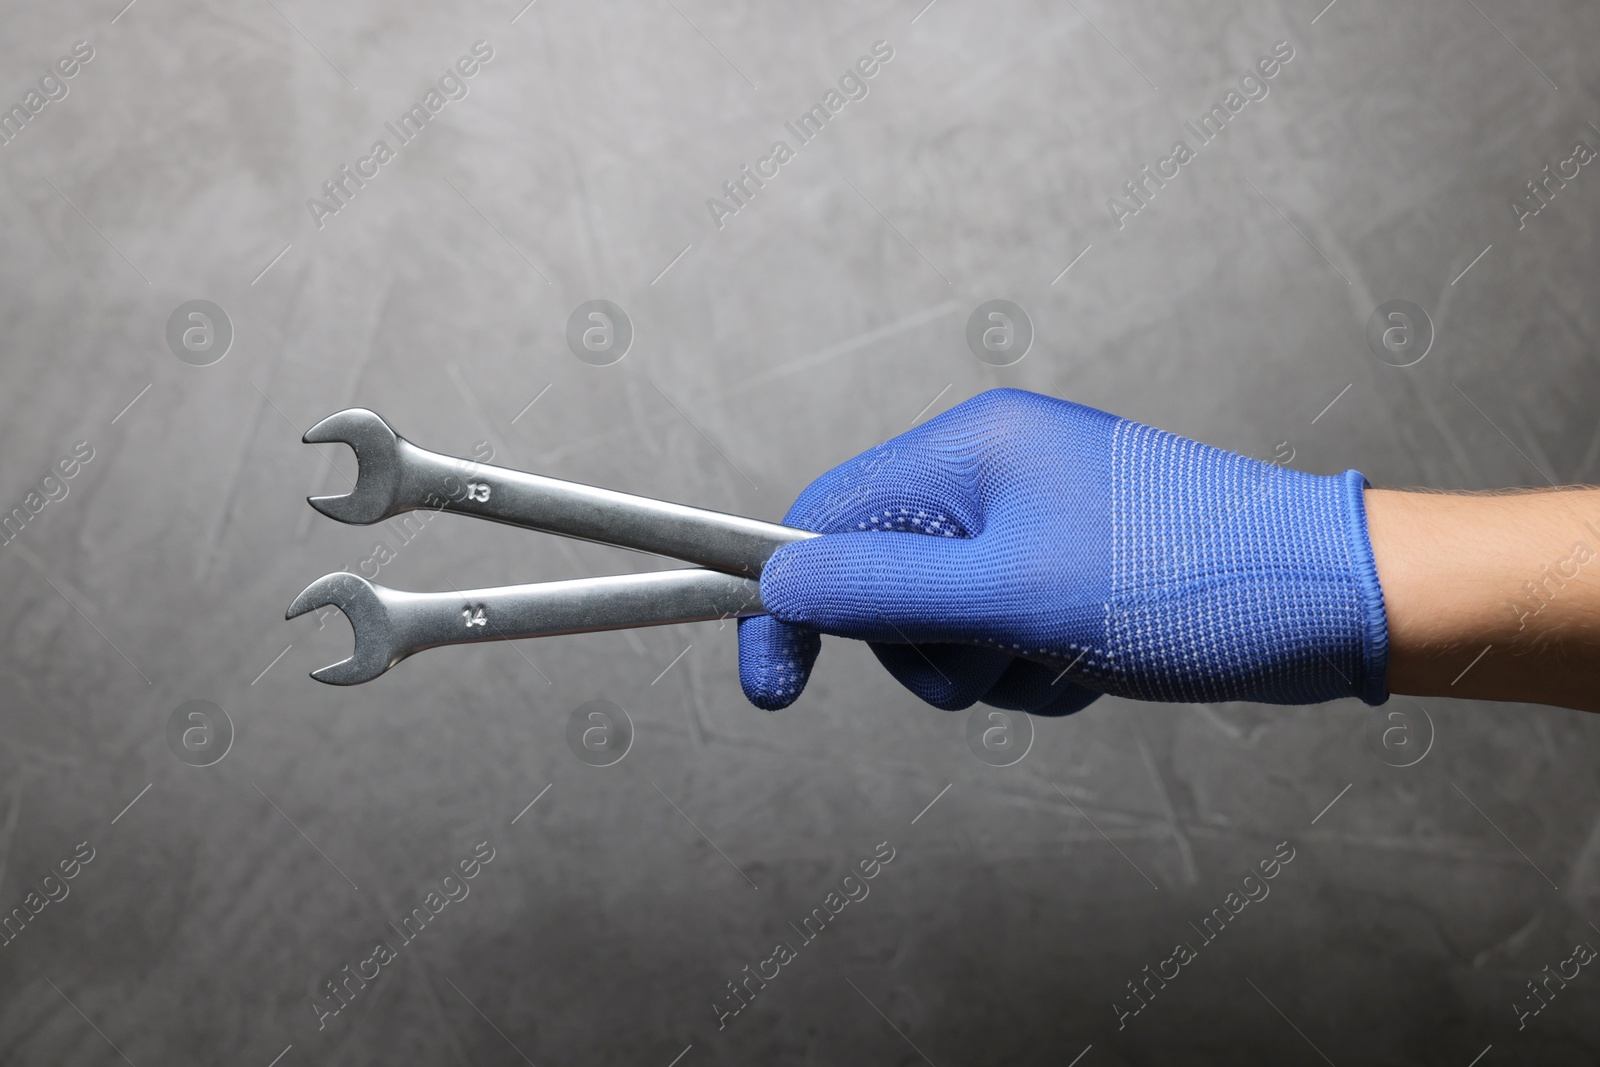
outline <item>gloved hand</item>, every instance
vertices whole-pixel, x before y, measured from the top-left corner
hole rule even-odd
[[[819,632],[868,641],[885,668],[917,696],[941,709],[958,710],[976,702],[1048,716],[1075,712],[1103,693],[1149,700],[1200,702],[1237,700],[1300,705],[1354,695],[1373,705],[1386,701],[1387,622],[1365,518],[1363,475],[1314,476],[1226,452],[1084,406],[1018,390],[989,391],[821,476],[800,495],[784,522],[830,535],[786,545],[765,565],[760,592],[770,615],[744,619],[739,626],[741,683],[750,701],[773,711],[800,696],[820,648]]]

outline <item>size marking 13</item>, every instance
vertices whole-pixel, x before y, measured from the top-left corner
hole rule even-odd
[[[491,491],[489,484],[480,482],[468,482],[467,487],[467,499],[479,502],[486,502],[490,499]]]
[[[466,627],[483,626],[487,625],[486,605],[481,604],[464,606],[462,611]]]

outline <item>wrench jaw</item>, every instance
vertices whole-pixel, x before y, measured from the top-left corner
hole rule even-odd
[[[318,578],[298,595],[286,611],[286,619],[292,619],[326,606],[336,607],[351,624],[355,639],[354,652],[349,658],[311,672],[311,678],[328,684],[346,686],[360,684],[377,678],[409,654],[409,650],[396,648],[394,621],[376,586],[359,576],[344,571]]]
[[[349,494],[309,497],[308,502],[323,515],[348,524],[367,525],[377,523],[402,511],[399,500],[402,476],[401,451],[403,441],[381,417],[366,408],[350,408],[331,415],[310,428],[303,436],[304,443],[341,443],[350,446],[357,458],[358,472],[356,486]]]

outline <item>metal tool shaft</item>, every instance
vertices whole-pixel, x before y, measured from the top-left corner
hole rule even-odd
[[[712,571],[686,568],[628,575],[617,575],[449,592],[418,593],[389,590],[383,598],[404,644],[414,651],[440,645],[489,640],[511,640],[635,627],[716,620],[763,613],[758,581]]]
[[[373,679],[413,653],[442,645],[531,638],[645,626],[727,619],[763,613],[758,581],[700,568],[662,571],[450,592],[419,593],[390,589],[345,572],[325,576],[308,587],[287,610],[289,619],[330,603],[348,617],[355,635],[355,652],[349,659],[313,672],[314,679],[349,686]]]
[[[396,510],[439,509],[488,519],[520,527],[654,553],[732,574],[758,576],[769,557],[782,546],[817,534],[776,524],[446,456],[420,448],[401,438],[399,444],[400,476]]]

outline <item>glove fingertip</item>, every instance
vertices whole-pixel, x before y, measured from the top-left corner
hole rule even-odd
[[[945,711],[962,711],[978,702],[1010,665],[1013,659],[1008,653],[971,646],[932,644],[919,645],[876,643],[870,646],[880,662],[899,683],[924,702]]]
[[[810,553],[827,546],[823,537],[799,542],[781,547],[765,564],[761,577],[761,592],[763,604],[773,619],[788,625],[802,625],[815,601],[814,574],[819,569],[809,562]]]
[[[1056,667],[1017,658],[980,699],[983,703],[1007,710],[1015,710],[1042,717],[1061,717],[1082,710],[1099,697],[1102,693],[1065,678],[1067,671],[1057,671]]]
[[[739,670],[742,689],[748,700],[757,707],[769,711],[778,711],[791,705],[803,692],[820,649],[821,641],[817,633],[783,623],[769,616],[756,616],[739,620]]]
[[[1040,707],[1030,710],[1029,714],[1042,717],[1063,717],[1080,711],[1096,701],[1102,694],[1097,691],[1073,684],[1063,682],[1064,691],[1057,697]]]

